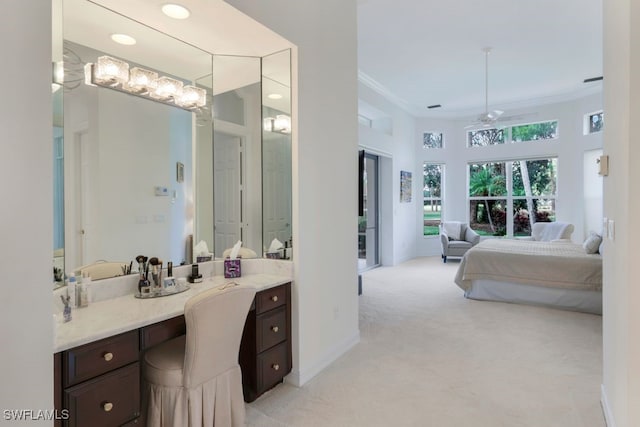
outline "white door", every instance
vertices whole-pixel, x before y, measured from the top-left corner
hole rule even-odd
[[[285,135],[273,134],[263,140],[263,213],[264,235],[264,245],[268,248],[272,240],[276,238],[283,243],[291,238],[291,199],[290,195],[291,183],[291,151],[289,147],[289,137]]]
[[[214,230],[214,241],[215,255],[220,258],[224,250],[233,246],[238,240],[242,240],[242,148],[242,138],[218,132],[214,132],[214,195],[215,199],[214,208],[215,225]]]

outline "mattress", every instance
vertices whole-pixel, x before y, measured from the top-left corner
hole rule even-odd
[[[461,262],[455,280],[456,284],[467,292],[473,280],[483,279],[503,282],[524,284],[554,288],[573,289],[592,291],[602,291],[602,257],[598,254],[587,254],[581,245],[568,242],[549,242],[502,239],[487,239],[467,251]]]
[[[465,291],[465,297],[473,299],[532,304],[596,314],[602,314],[602,256],[586,254],[581,245],[568,242],[547,242],[492,239],[483,241],[467,252],[461,261],[455,280],[456,284]]]

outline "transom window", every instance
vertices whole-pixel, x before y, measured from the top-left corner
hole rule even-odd
[[[442,187],[444,171],[444,164],[430,163],[425,162],[423,166],[423,231],[423,236],[433,236],[439,234],[439,226],[442,216]]]
[[[502,128],[492,128],[472,130],[467,132],[467,143],[468,147],[478,147],[502,144],[509,142],[514,143],[532,141],[542,141],[558,138],[558,121],[546,121],[542,122],[516,125]]]
[[[443,148],[443,133],[439,132],[423,132],[423,148]]]
[[[504,236],[529,236],[534,222],[555,222],[555,205],[557,190],[557,158],[548,158],[544,159],[532,159],[497,162],[475,163],[469,164],[469,175],[468,190],[470,227],[481,235]]]

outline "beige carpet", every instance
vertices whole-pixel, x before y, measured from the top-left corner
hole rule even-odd
[[[530,306],[468,300],[452,281],[459,263],[453,260],[444,265],[438,257],[415,259],[396,267],[383,267],[365,273],[363,277],[363,294],[360,298],[360,322],[361,342],[302,388],[282,384],[247,406],[247,425],[252,426],[423,426],[446,427],[605,427],[599,400],[602,358],[602,318],[598,316]]]

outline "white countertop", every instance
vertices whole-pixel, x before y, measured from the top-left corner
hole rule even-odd
[[[62,314],[58,315],[58,320],[54,332],[54,353],[142,327],[184,314],[184,303],[191,297],[203,291],[234,282],[241,286],[254,287],[256,292],[290,282],[292,277],[283,275],[259,273],[244,275],[240,278],[226,279],[222,276],[213,276],[200,283],[190,284],[191,289],[177,294],[155,298],[140,299],[131,294],[93,303],[87,307],[73,309],[71,322],[62,323]]]

